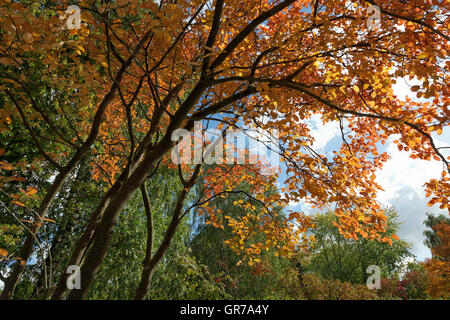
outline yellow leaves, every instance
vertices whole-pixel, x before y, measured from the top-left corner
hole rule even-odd
[[[358,161],[359,159],[355,157],[351,157],[349,160],[349,164],[354,167],[359,168],[361,167],[361,165]]]
[[[374,108],[376,106],[376,102],[374,101],[368,101],[367,103],[370,107]]]
[[[102,61],[101,63],[101,67],[102,66],[106,68],[108,68],[108,64],[104,61]]]
[[[407,28],[413,30],[414,30],[415,26],[415,24],[413,22],[409,21],[406,23]]]
[[[353,89],[356,93],[359,93],[360,91],[359,87],[356,85],[355,86],[354,84]]]
[[[79,56],[80,55],[83,53],[85,53],[85,50],[83,46],[79,45],[77,45],[75,50]]]
[[[8,255],[8,251],[4,249],[0,248],[0,256],[7,257]]]
[[[428,53],[426,52],[424,52],[417,56],[418,59],[423,59],[428,57]]]
[[[416,145],[416,141],[412,139],[408,140],[408,145],[410,148],[414,148]]]
[[[427,128],[427,131],[431,133],[431,132],[435,132],[439,135],[443,134],[442,133],[442,127],[438,126],[431,126]]]

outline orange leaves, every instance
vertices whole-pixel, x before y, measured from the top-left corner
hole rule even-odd
[[[380,240],[383,242],[387,242],[391,247],[393,243],[393,242],[391,238],[385,237],[384,237]]]
[[[12,200],[11,203],[17,205],[21,207],[26,207],[26,206],[23,202],[16,200]]]
[[[37,189],[33,187],[29,187],[29,188],[26,194],[30,196],[37,194],[38,190]]]
[[[428,288],[428,293],[435,299],[450,299],[450,282],[447,280],[450,275],[450,225],[444,222],[441,222],[432,227],[438,237],[440,244],[431,248],[434,258],[427,260],[424,264],[429,279]]]
[[[287,169],[286,179],[280,189],[276,176],[268,177],[261,174],[265,166],[219,165],[204,172],[204,198],[225,198],[239,193],[241,197],[232,208],[241,214],[234,218],[205,202],[199,210],[215,228],[231,227],[235,235],[227,244],[256,265],[261,251],[275,248],[280,255],[288,255],[312,242],[305,234],[312,224],[303,213],[290,212],[287,220],[273,209],[304,202],[319,209],[335,204],[338,230],[349,238],[363,237],[392,244],[392,239],[380,236],[386,225],[383,213],[375,199],[381,187],[376,182],[376,174],[388,157],[377,149],[394,135],[401,135],[397,142],[398,148],[412,153],[412,157],[428,160],[440,158],[423,132],[440,134],[448,124],[448,62],[443,63],[447,50],[440,35],[431,29],[396,17],[424,14],[436,30],[447,30],[442,18],[449,13],[444,5],[428,1],[416,1],[410,6],[397,1],[382,1],[383,7],[396,13],[383,21],[382,37],[375,36],[366,26],[367,15],[361,6],[345,5],[345,1],[329,1],[315,14],[305,8],[311,1],[297,1],[252,29],[247,25],[262,13],[278,5],[277,1],[230,1],[223,10],[220,24],[213,26],[214,2],[198,11],[201,1],[179,1],[175,4],[166,2],[119,0],[98,5],[99,16],[83,9],[81,29],[63,30],[56,16],[45,7],[33,8],[14,2],[11,8],[0,6],[0,19],[5,22],[0,49],[7,71],[24,70],[17,78],[36,93],[49,90],[61,95],[64,105],[77,107],[67,115],[56,105],[58,116],[51,119],[74,119],[74,133],[67,141],[74,143],[86,139],[99,103],[104,97],[113,100],[104,112],[90,163],[93,181],[113,184],[131,159],[136,160],[130,167],[133,171],[145,157],[163,158],[163,165],[173,168],[165,154],[158,154],[168,128],[178,129],[198,117],[200,111],[219,105],[219,109],[207,114],[207,119],[231,120],[223,115],[239,116],[234,124],[254,125],[266,130],[278,129]],[[450,185],[448,177],[444,174],[440,180],[432,180],[426,186],[431,206],[438,204],[441,209],[448,207]],[[417,96],[431,99],[432,104],[397,98],[394,86],[397,77],[421,78],[421,84],[410,88]],[[0,85],[25,102],[26,90],[13,79],[2,79]],[[33,70],[45,74],[46,88],[35,87],[35,75],[27,74],[24,58],[27,66],[44,64],[43,70]],[[329,134],[342,140],[342,147],[333,153],[327,153],[319,142]],[[13,204],[23,207],[37,197],[38,189],[30,187],[13,200]],[[2,113],[7,128],[19,115]],[[11,171],[20,166],[1,161],[0,170]],[[58,146],[49,151],[64,157],[71,153]],[[210,30],[216,30],[214,43],[207,44]],[[146,150],[145,155],[133,154],[136,146]],[[330,128],[325,134],[316,130],[319,124]],[[43,141],[62,141],[59,137],[45,136]],[[68,122],[55,123],[56,128],[69,128]],[[264,234],[263,240],[256,242],[255,234]],[[104,96],[112,86],[118,92]],[[234,98],[237,93],[246,93],[246,87],[250,93]],[[56,11],[68,2],[57,3]],[[183,165],[182,170],[191,172],[192,168]],[[220,54],[225,59],[214,64]],[[16,178],[0,177],[2,182]],[[144,38],[143,47],[135,47]],[[119,71],[123,78],[114,80]],[[41,125],[39,117],[33,125]],[[142,91],[133,91],[142,84]],[[178,91],[172,90],[179,85],[183,87]]]
[[[446,171],[443,171],[440,180],[434,179],[431,180],[425,184],[426,190],[426,196],[429,197],[433,196],[429,201],[427,205],[430,207],[439,204],[439,209],[443,209],[447,208],[450,212],[449,202],[450,196],[450,179]]]
[[[270,190],[275,190],[276,177],[263,175],[264,166],[260,163],[255,165],[216,165],[205,172],[204,187],[206,199],[214,196],[227,198],[239,195],[231,204],[239,210],[239,215],[233,217],[214,208],[213,204],[206,204],[200,208],[200,214],[207,216],[206,223],[222,229],[223,224],[227,225],[233,233],[233,237],[225,242],[236,254],[242,255],[241,264],[244,260],[252,267],[258,266],[261,261],[258,257],[262,252],[273,248],[281,255],[289,255],[295,250],[299,249],[301,245],[301,234],[307,226],[307,217],[300,213],[291,213],[289,220],[277,213],[276,206],[285,206],[276,193]],[[265,241],[254,242],[264,234]],[[296,222],[300,227],[295,230],[292,220]]]
[[[8,251],[7,251],[4,249],[0,248],[0,257],[3,256],[3,257],[7,257],[8,255]]]
[[[15,170],[15,167],[12,165],[8,163],[2,161],[1,163],[0,161],[0,169],[10,171]]]
[[[30,186],[26,191],[21,188],[18,189],[21,191],[21,194],[11,195],[11,197],[15,200],[11,200],[10,203],[22,207],[26,208],[27,206],[25,203],[26,198],[31,199],[35,199],[38,191],[36,188]]]
[[[30,186],[31,187],[28,187],[27,191],[24,190],[20,188],[19,189],[24,195],[30,198],[32,198],[32,196],[36,195],[38,191],[39,190],[35,188]]]
[[[420,87],[419,85],[416,85],[412,86],[410,90],[413,92],[415,92],[419,91]]]
[[[52,219],[47,218],[43,218],[35,221],[28,220],[24,219],[21,219],[21,223],[22,222],[28,223],[33,225],[42,226],[45,221],[47,222],[56,223],[56,221]]]

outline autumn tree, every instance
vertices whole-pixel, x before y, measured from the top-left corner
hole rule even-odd
[[[443,161],[444,169],[440,178],[425,184],[430,205],[439,204],[441,209],[448,208],[449,190],[448,161],[432,138],[449,124],[448,48],[449,12],[445,1],[342,1],[299,0],[261,1],[131,1],[78,1],[82,20],[78,28],[64,23],[76,11],[73,7],[63,16],[71,2],[10,1],[2,0],[0,4],[0,38],[2,115],[1,130],[11,130],[12,125],[20,124],[40,157],[29,159],[30,165],[51,165],[54,178],[49,186],[38,191],[23,189],[28,196],[38,196],[40,201],[31,208],[34,214],[13,268],[5,282],[2,298],[11,298],[36,245],[37,236],[45,225],[48,212],[72,172],[85,160],[103,191],[68,259],[67,264],[81,266],[82,289],[67,291],[64,275],[53,293],[53,299],[85,299],[107,254],[119,216],[136,191],[145,196],[145,183],[152,179],[177,142],[172,137],[178,129],[193,130],[197,121],[216,121],[228,126],[279,132],[278,151],[285,162],[287,179],[277,195],[263,200],[268,208],[303,200],[319,208],[334,203],[338,230],[348,238],[393,241],[380,237],[387,227],[385,215],[375,196],[381,188],[375,181],[377,171],[389,157],[378,148],[394,135],[399,149],[410,152],[412,158]],[[248,219],[252,218],[255,226],[268,230],[273,240],[265,245],[275,245],[286,256],[298,246],[304,246],[302,235],[311,225],[301,212],[292,212],[280,226],[267,210],[230,221],[237,238],[229,244],[236,252],[243,250],[253,262],[264,244],[246,243],[244,235],[250,235]],[[145,270],[137,298],[145,298],[153,270],[166,252],[180,219],[188,206],[186,201],[201,171],[200,165],[178,168],[182,188],[173,200],[175,204],[163,246],[144,259]],[[324,124],[333,120],[341,125],[342,147],[329,156],[313,148],[314,140],[307,121],[318,115]],[[393,87],[399,77],[417,78],[421,83],[410,90],[429,101],[401,100],[394,94]],[[379,28],[368,27],[368,8],[371,4],[379,6],[382,15]],[[232,191],[233,182],[219,173],[205,184],[220,182],[225,190],[215,190],[222,194]],[[283,246],[274,241],[278,236],[288,241]],[[150,236],[146,241],[149,254],[152,241]]]
[[[434,247],[438,246],[440,243],[440,238],[434,229],[434,226],[441,223],[448,224],[450,224],[450,218],[446,217],[445,215],[441,214],[437,216],[432,214],[427,213],[427,217],[424,222],[424,225],[429,229],[426,229],[423,233],[425,237],[424,243],[427,247],[431,249]]]
[[[387,225],[386,231],[382,235],[384,240],[394,238],[391,244],[380,241],[369,241],[363,237],[359,238],[358,240],[348,239],[341,235],[335,225],[336,216],[331,212],[323,214],[317,214],[314,218],[314,223],[316,227],[310,232],[316,241],[312,244],[313,246],[306,255],[305,269],[313,272],[327,279],[338,279],[344,282],[356,283],[365,285],[368,277],[367,268],[371,265],[377,265],[380,269],[384,277],[395,277],[399,276],[403,268],[404,260],[413,256],[411,252],[411,245],[404,241],[399,239],[395,234],[399,231],[400,225],[396,211],[392,208],[386,209]]]
[[[429,295],[436,299],[450,299],[450,243],[449,239],[450,233],[450,224],[443,221],[434,225],[432,228],[439,240],[438,244],[431,248],[433,258],[427,260],[424,264],[428,277],[428,291]]]
[[[251,190],[254,185],[249,179],[245,177],[239,181],[238,188],[233,188],[233,192],[228,193],[225,198],[217,197],[209,203],[207,208],[198,208],[193,215],[193,236],[189,243],[193,254],[201,263],[206,265],[215,277],[216,282],[223,284],[227,292],[235,298],[260,299],[274,298],[278,296],[273,288],[289,265],[289,261],[279,254],[276,245],[281,245],[289,243],[288,239],[280,237],[274,239],[269,229],[258,228],[258,224],[252,216],[246,213],[246,208],[252,207],[254,213],[265,211],[265,203],[256,199],[251,198]],[[246,251],[239,247],[237,251],[234,242],[243,247],[244,242],[250,244],[249,249],[258,244],[264,244],[260,252],[248,261]],[[247,220],[242,221],[253,231],[249,233],[241,231],[241,238],[236,238],[234,229],[235,221],[239,221],[243,218]],[[281,207],[272,208],[273,219],[282,225],[288,212]],[[209,212],[223,212],[223,219],[225,223],[221,221],[211,221]],[[277,193],[276,185],[267,185],[271,188],[261,191],[267,194],[266,197]],[[217,232],[217,223],[221,223],[222,232]],[[229,185],[219,181],[219,185]],[[273,245],[272,241],[279,242]]]

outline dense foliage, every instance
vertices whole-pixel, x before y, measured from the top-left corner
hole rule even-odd
[[[376,261],[386,277],[398,277],[407,298],[422,298],[408,283],[422,283],[415,274],[398,275],[398,263],[409,255],[407,244],[396,236],[397,223],[377,200],[377,174],[389,158],[384,146],[388,140],[415,159],[442,162],[442,175],[425,183],[428,205],[450,210],[449,160],[434,141],[449,124],[449,0],[390,1],[236,0],[88,0],[72,1],[0,0],[0,278],[4,283],[0,299],[44,299],[251,298],[375,298],[376,293],[363,287],[365,266]],[[429,240],[434,257],[425,264],[430,296],[448,298],[448,225],[436,224]],[[264,145],[267,135],[283,165],[275,164],[228,139],[222,143],[229,130],[240,130],[243,135]],[[334,123],[339,126],[341,143],[329,153],[317,147],[312,122],[314,118],[322,124]],[[401,77],[420,82],[410,88],[417,97],[400,99],[393,88]],[[293,203],[305,203],[323,212],[332,207],[334,212],[316,218],[288,206]],[[369,25],[368,11],[375,4],[383,15],[378,28]],[[79,271],[80,286],[73,287],[71,269]],[[305,257],[310,260],[309,271],[304,271]]]

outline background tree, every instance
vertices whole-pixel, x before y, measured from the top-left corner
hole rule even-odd
[[[242,254],[237,254],[227,245],[234,237],[232,224],[224,224],[222,232],[218,232],[216,227],[212,225],[208,218],[195,212],[193,222],[193,233],[189,244],[192,249],[193,255],[215,275],[217,281],[224,284],[227,292],[234,298],[251,299],[281,298],[273,288],[281,278],[283,273],[290,264],[286,258],[280,256],[275,248],[267,247],[250,265],[244,262]],[[238,204],[247,202],[251,187],[247,180],[243,179],[239,188],[244,193],[233,193],[224,198],[218,198],[210,202],[209,209],[223,212],[228,216],[230,221],[243,216],[243,207]],[[264,243],[271,239],[264,231],[255,228],[253,238],[253,244]],[[257,201],[251,201],[255,211],[264,211],[264,205]],[[274,208],[280,218],[282,224],[283,208]],[[275,189],[268,189],[266,193],[276,193]]]
[[[433,298],[440,299],[450,299],[450,224],[444,220],[435,224],[432,228],[439,240],[438,245],[431,247],[433,258],[426,261],[424,265],[429,279],[428,288],[428,292]]]
[[[437,246],[441,243],[439,237],[434,229],[433,230],[434,226],[441,223],[450,224],[450,218],[445,216],[441,214],[437,216],[432,214],[427,213],[426,215],[427,217],[424,221],[425,226],[429,228],[430,229],[425,230],[423,233],[425,237],[424,243],[428,248],[432,249],[432,248]]]
[[[132,299],[139,284],[142,272],[142,264],[145,255],[147,234],[146,217],[141,194],[136,194],[130,202],[118,222],[111,246],[90,294],[90,299]],[[206,267],[198,263],[191,253],[187,243],[192,230],[187,218],[179,224],[177,233],[172,241],[171,245],[164,258],[158,266],[152,280],[152,285],[147,296],[152,299],[222,299],[227,297],[222,285],[214,281],[213,276]],[[164,232],[169,224],[173,207],[167,206],[180,186],[176,172],[166,169],[159,172],[152,183],[147,183],[147,189],[152,198],[152,205],[155,248],[160,244],[164,236]]]
[[[400,274],[404,266],[405,259],[413,256],[411,252],[411,245],[395,236],[399,229],[400,225],[395,208],[385,209],[387,218],[388,218],[386,231],[382,235],[382,241],[371,241],[363,237],[357,240],[346,238],[341,234],[336,226],[336,216],[331,212],[314,216],[314,221],[316,228],[311,230],[311,234],[316,240],[311,249],[307,254],[307,262],[303,264],[307,271],[311,271],[327,279],[338,279],[345,282],[365,284],[368,276],[367,269],[370,265],[375,265],[380,267],[383,276],[395,277]],[[390,244],[388,243],[391,237],[397,238]]]

